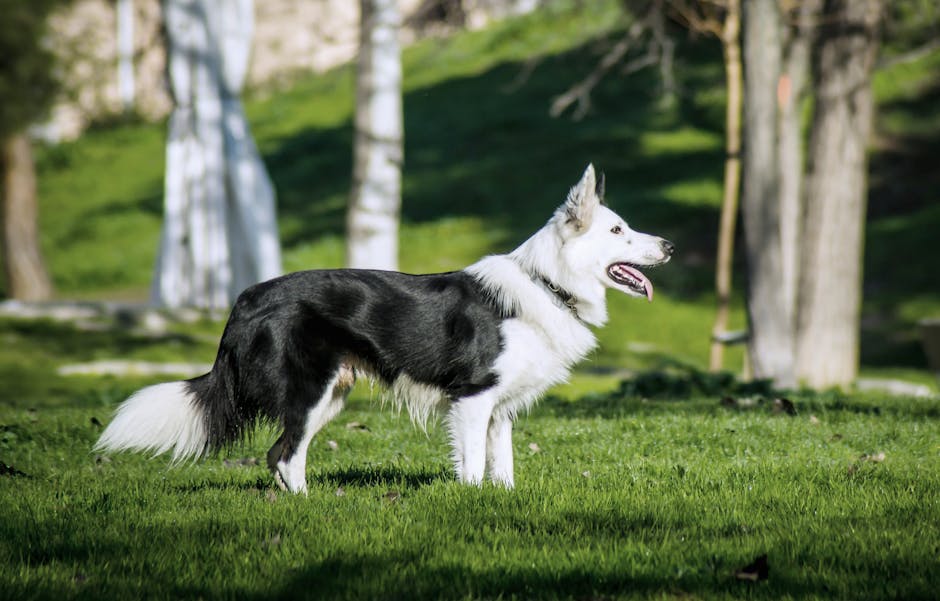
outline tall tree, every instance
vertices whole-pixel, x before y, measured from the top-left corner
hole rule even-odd
[[[747,303],[750,331],[748,354],[755,377],[773,379],[777,384],[787,386],[794,384],[794,334],[792,309],[788,307],[780,293],[783,270],[780,217],[777,92],[782,62],[781,38],[782,22],[778,0],[753,0],[744,4],[744,84],[745,92],[744,119],[746,139],[743,156],[742,212],[747,261],[748,288]]]
[[[45,116],[57,92],[58,83],[54,75],[54,58],[45,43],[48,16],[61,0],[0,0],[0,83],[0,167],[2,171],[2,253],[8,294],[14,298],[25,300],[42,300],[51,297],[52,287],[40,250],[38,231],[38,209],[35,168],[30,140],[26,131],[28,126]]]
[[[347,263],[350,267],[395,270],[398,265],[398,230],[401,201],[401,172],[403,157],[402,75],[399,38],[400,16],[396,0],[360,0],[360,38],[357,77],[353,179],[347,215]]]
[[[165,220],[151,297],[155,304],[171,307],[225,308],[248,285],[281,274],[281,258],[275,215],[273,187],[252,139],[239,96],[245,78],[253,30],[253,0],[163,0],[168,46],[168,73],[175,106],[169,122],[165,183]]]
[[[799,280],[799,304],[797,338],[798,376],[814,387],[850,384],[857,377],[861,296],[863,235],[867,190],[867,145],[872,126],[873,110],[871,79],[879,45],[879,31],[884,7],[881,0],[825,0],[814,56],[814,116],[809,151],[809,170],[806,184],[807,202],[802,234],[802,268]]]

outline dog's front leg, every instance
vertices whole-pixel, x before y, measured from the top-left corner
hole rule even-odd
[[[479,485],[483,480],[486,462],[487,433],[495,400],[495,396],[487,391],[479,394],[459,399],[454,402],[448,416],[456,474],[459,482]]]
[[[514,485],[514,475],[512,441],[512,420],[507,417],[498,417],[494,416],[489,425],[487,436],[487,458],[489,478],[495,483],[511,489]]]

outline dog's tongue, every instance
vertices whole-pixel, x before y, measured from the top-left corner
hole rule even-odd
[[[649,302],[652,302],[653,296],[653,286],[650,280],[640,271],[626,264],[621,264],[620,268],[642,284]]]

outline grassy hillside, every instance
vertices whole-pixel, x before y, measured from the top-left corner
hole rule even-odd
[[[680,92],[676,103],[663,105],[654,72],[642,72],[627,78],[611,75],[595,90],[591,114],[581,121],[548,117],[549,102],[592,68],[622,24],[614,2],[591,2],[580,11],[561,9],[503,23],[484,31],[420,42],[404,52],[406,147],[401,263],[404,270],[418,272],[459,268],[486,253],[511,249],[544,221],[590,160],[607,173],[610,203],[637,229],[661,234],[677,242],[677,260],[652,274],[658,295],[653,305],[612,296],[612,325],[602,333],[601,364],[634,367],[656,364],[664,355],[700,366],[705,358],[713,304],[711,277],[721,188],[723,95],[720,51],[711,40],[688,41],[679,49],[676,73]],[[940,248],[934,233],[940,225],[937,171],[932,165],[940,135],[937,95],[940,88],[940,52],[880,73],[875,85],[881,111],[872,164],[872,196],[867,238],[863,361],[868,369],[923,369],[925,360],[916,339],[916,319],[940,312],[935,260]],[[162,216],[163,124],[101,128],[76,142],[43,151],[40,160],[43,244],[61,298],[144,299],[150,280]],[[351,165],[353,74],[349,66],[326,73],[301,79],[286,88],[252,90],[246,104],[253,130],[277,189],[281,230],[287,270],[342,265],[343,216]],[[744,326],[739,301],[733,325]],[[741,353],[731,352],[730,367],[737,367]]]

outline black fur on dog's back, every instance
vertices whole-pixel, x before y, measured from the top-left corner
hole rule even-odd
[[[388,384],[403,374],[418,382],[439,388],[451,399],[472,395],[497,384],[493,364],[502,349],[500,323],[510,316],[501,311],[474,277],[464,272],[409,276],[398,272],[344,269],[305,271],[290,274],[249,287],[238,297],[223,333],[213,371],[186,382],[192,397],[205,416],[208,448],[213,450],[241,439],[260,417],[272,420],[290,429],[300,427],[308,409],[316,403],[343,362],[354,361]]]

